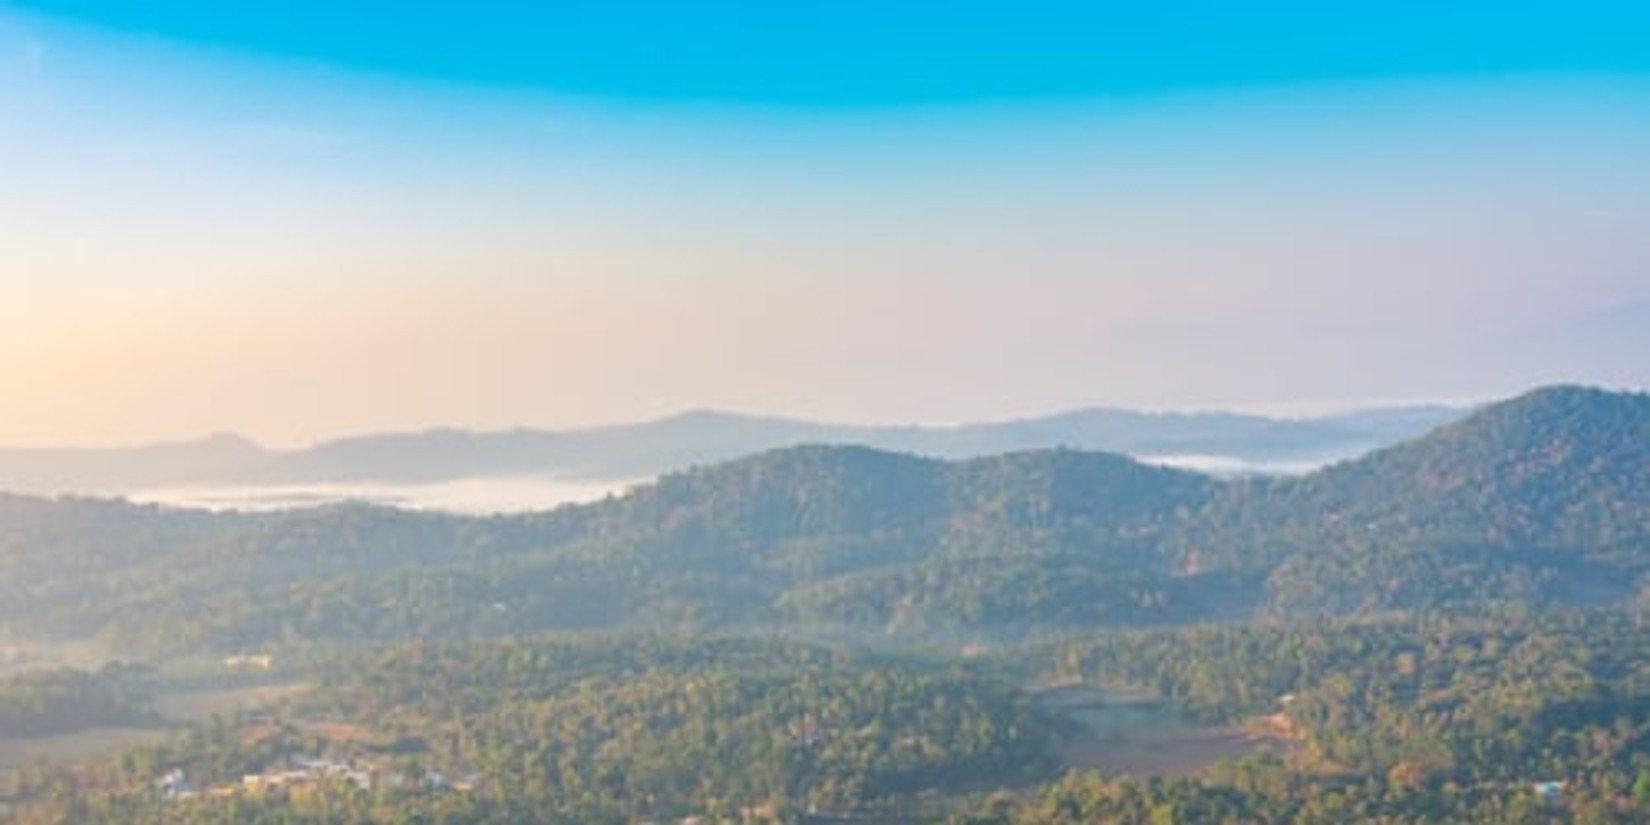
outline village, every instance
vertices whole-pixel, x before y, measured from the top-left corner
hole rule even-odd
[[[240,795],[257,796],[268,794],[300,794],[325,787],[351,786],[360,791],[368,791],[379,785],[394,787],[410,787],[415,781],[405,774],[386,770],[363,760],[340,761],[303,756],[289,756],[283,763],[256,774],[243,775],[239,781],[219,784],[204,789],[195,785],[182,768],[172,768],[156,781],[156,786],[165,798],[176,801],[185,801],[204,797],[217,798]],[[416,782],[420,789],[441,792],[469,792],[479,787],[481,777],[469,771],[454,777],[435,770],[427,770]]]

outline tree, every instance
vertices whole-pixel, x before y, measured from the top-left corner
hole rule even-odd
[[[1650,770],[1641,770],[1632,788],[1632,795],[1635,802],[1640,805],[1650,805]]]

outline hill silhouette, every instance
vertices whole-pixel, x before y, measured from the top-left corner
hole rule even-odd
[[[223,485],[256,486],[369,483],[426,484],[463,479],[538,476],[591,481],[632,481],[781,448],[811,444],[856,445],[950,460],[1057,447],[1122,453],[1151,460],[1227,466],[1240,471],[1318,464],[1355,455],[1416,435],[1465,413],[1455,408],[1423,406],[1369,409],[1324,417],[1287,419],[1229,413],[1155,413],[1095,408],[1015,420],[947,426],[854,426],[699,410],[641,423],[556,431],[527,429],[485,432],[448,428],[406,433],[378,433],[331,440],[298,450],[271,450],[238,436],[220,435],[189,442],[111,449],[0,449],[0,490],[39,494],[128,494],[150,488]]]

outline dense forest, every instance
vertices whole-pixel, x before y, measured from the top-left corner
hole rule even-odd
[[[397,822],[404,811],[459,805],[476,821],[614,822],[740,812],[773,820],[803,810],[875,811],[956,789],[1047,779],[1056,766],[1044,747],[1050,722],[1003,673],[983,665],[911,655],[880,655],[773,640],[693,640],[652,637],[599,638],[399,647],[331,662],[316,689],[269,718],[216,719],[177,742],[128,753],[94,780],[46,771],[18,778],[9,793],[49,819],[75,807],[92,818],[161,822],[210,813],[218,803],[237,810],[258,805],[331,821],[334,805]],[[368,769],[378,788],[322,782],[304,790],[341,792],[323,804],[291,792],[222,795],[210,789],[246,787],[245,775],[277,774],[300,755]],[[182,799],[153,787],[152,777],[175,770],[204,792]],[[329,719],[325,726],[297,720]]]
[[[1068,449],[947,462],[848,446],[797,447],[676,474],[605,502],[522,516],[472,518],[353,505],[271,514],[205,513],[98,500],[0,496],[0,639],[20,645],[93,644],[124,660],[88,669],[27,669],[0,677],[0,743],[109,726],[142,726],[167,735],[78,764],[33,760],[0,771],[0,816],[17,823],[629,823],[636,822],[1089,823],[1632,823],[1650,819],[1650,396],[1554,387],[1491,406],[1420,439],[1300,477],[1224,480]],[[1195,771],[1095,770],[1073,753],[1126,746],[1090,714],[1051,699],[1075,688],[1099,697],[1149,697],[1240,747]],[[167,698],[266,683],[279,689],[256,701],[185,720],[167,715]]]
[[[40,765],[14,773],[0,789],[17,822],[328,822],[577,823],[642,821],[1080,823],[1631,823],[1650,816],[1650,616],[1610,610],[1418,616],[1108,632],[983,656],[862,650],[773,639],[611,635],[394,646],[329,661],[312,689],[273,708],[197,725],[167,743],[139,748],[79,770]],[[1058,746],[1082,723],[1038,699],[1047,681],[1152,690],[1211,722],[1267,726],[1273,744],[1186,779],[1061,770]]]

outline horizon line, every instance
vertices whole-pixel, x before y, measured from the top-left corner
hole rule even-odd
[[[1024,423],[1084,413],[1109,412],[1159,416],[1234,415],[1284,421],[1310,421],[1363,412],[1433,408],[1468,410],[1550,387],[1577,386],[1613,391],[1636,391],[1593,384],[1549,382],[1510,393],[1471,393],[1263,402],[1216,402],[1161,406],[1095,403],[1013,415],[963,419],[907,421],[830,419],[780,412],[710,406],[687,406],[668,413],[560,426],[522,423],[496,426],[452,424],[344,431],[299,442],[268,441],[234,428],[213,429],[195,436],[158,437],[146,440],[93,443],[62,443],[39,445],[0,444],[0,452],[98,452],[194,446],[217,440],[235,441],[267,452],[297,452],[355,440],[447,434],[475,436],[522,434],[565,434],[654,425],[698,415],[817,426],[862,429],[912,429],[945,430]]]

